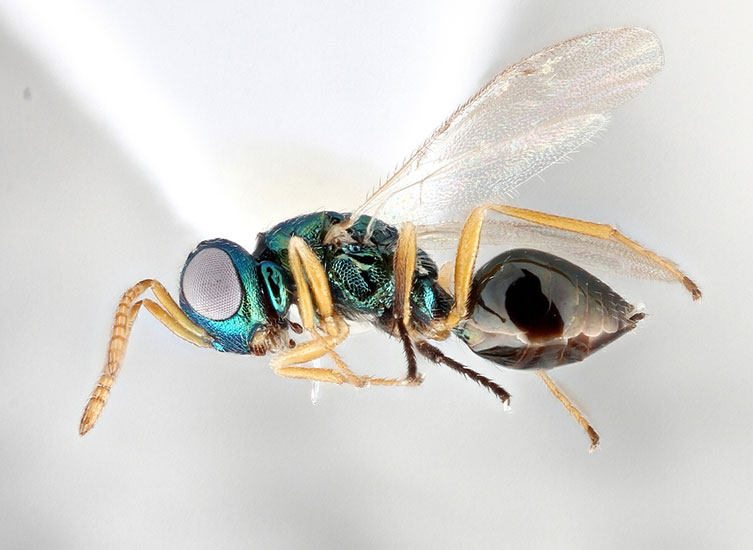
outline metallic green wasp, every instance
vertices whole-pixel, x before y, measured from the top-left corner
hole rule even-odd
[[[640,91],[663,65],[662,48],[655,34],[639,28],[617,28],[576,37],[546,49],[505,70],[453,114],[365,203],[351,213],[317,212],[289,219],[261,234],[252,253],[225,239],[204,240],[189,255],[181,275],[179,305],[157,280],[144,280],[126,292],[118,305],[106,366],[88,403],[80,425],[80,434],[86,433],[98,419],[121,365],[131,327],[142,305],[175,334],[196,345],[239,354],[272,355],[271,368],[284,377],[359,386],[421,384],[416,354],[447,366],[490,390],[500,401],[509,402],[510,395],[497,383],[452,359],[430,343],[456,335],[478,355],[505,367],[535,370],[554,394],[583,426],[595,448],[599,436],[544,371],[579,360],[634,328],[644,315],[589,272],[552,253],[529,248],[506,250],[475,271],[480,244],[509,246],[520,242],[563,254],[583,263],[656,279],[681,281],[695,299],[701,298],[699,288],[673,264],[607,226],[499,204],[500,200],[533,176],[570,154],[604,128],[611,109]],[[351,320],[365,320],[402,341],[408,365],[404,378],[379,378],[355,373],[337,353],[336,347],[347,338]],[[440,270],[424,249],[457,248],[454,264]],[[288,332],[307,333],[309,340],[296,344]],[[296,305],[302,324],[291,321],[290,307]],[[327,356],[332,362],[330,367],[309,364]],[[158,301],[138,297],[150,287]]]

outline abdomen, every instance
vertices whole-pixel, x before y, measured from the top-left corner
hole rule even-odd
[[[506,367],[520,369],[544,369],[579,361],[634,328],[643,315],[602,281],[569,261],[545,252],[527,249],[517,249],[504,252],[485,264],[475,275],[469,303],[470,316],[455,329],[456,334],[478,355]]]

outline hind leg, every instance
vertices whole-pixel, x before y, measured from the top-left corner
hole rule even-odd
[[[645,248],[623,235],[611,226],[548,214],[541,212],[502,205],[486,205],[475,208],[469,216],[464,225],[458,246],[455,264],[453,285],[455,296],[455,305],[445,321],[445,329],[451,329],[469,314],[469,298],[484,220],[488,210],[511,217],[547,227],[614,242],[641,255],[682,283],[696,301],[701,298],[701,292],[697,285],[670,261]],[[591,451],[598,446],[599,436],[582,414],[543,371],[538,371],[539,376],[547,386],[550,391],[563,405],[573,417],[584,429],[591,440]]]
[[[591,441],[591,445],[589,451],[592,452],[598,447],[600,438],[588,421],[582,414],[555,384],[551,378],[542,370],[538,370],[537,373],[555,398],[556,397],[573,417],[583,428]]]
[[[454,275],[455,305],[446,322],[446,328],[452,328],[468,314],[468,299],[480,242],[483,224],[487,211],[493,211],[514,218],[551,228],[614,242],[644,257],[682,283],[696,301],[701,298],[701,292],[697,285],[672,262],[647,249],[625,236],[616,229],[608,225],[574,219],[531,210],[502,205],[484,205],[474,209],[464,224],[457,250]]]

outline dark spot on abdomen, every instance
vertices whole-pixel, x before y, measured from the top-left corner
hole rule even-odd
[[[510,319],[520,330],[524,331],[531,343],[544,342],[563,336],[564,323],[559,311],[556,306],[542,291],[540,279],[528,270],[522,269],[523,276],[511,283],[506,293],[505,306]]]

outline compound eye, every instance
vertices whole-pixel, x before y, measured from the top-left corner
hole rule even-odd
[[[206,248],[196,253],[184,269],[182,280],[182,291],[186,301],[196,313],[210,320],[219,321],[225,320],[233,316],[240,308],[243,294],[241,283],[236,269],[230,256],[224,251],[218,248]]]

